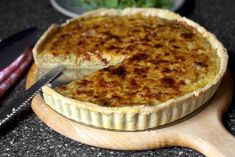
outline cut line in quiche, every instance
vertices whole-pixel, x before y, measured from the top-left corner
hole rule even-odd
[[[186,18],[167,10],[159,9],[149,9],[129,8],[124,10],[106,9],[101,9],[88,12],[61,25],[52,25],[43,35],[37,43],[33,50],[35,62],[42,74],[55,66],[62,65],[66,68],[62,80],[73,81],[68,84],[53,89],[48,86],[43,86],[43,96],[46,103],[54,110],[68,118],[89,125],[101,128],[126,131],[143,130],[156,127],[172,122],[189,114],[198,108],[210,99],[216,91],[226,71],[228,58],[227,52],[221,43],[217,40],[215,36],[196,23]]]

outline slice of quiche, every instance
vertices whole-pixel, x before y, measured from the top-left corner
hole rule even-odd
[[[43,86],[43,95],[46,103],[58,112],[73,120],[97,127],[118,130],[142,130],[159,126],[176,120],[190,113],[202,105],[212,97],[219,85],[226,70],[228,57],[227,53],[223,46],[216,38],[216,37],[197,24],[170,11],[159,9],[145,9],[129,8],[124,10],[104,9],[97,10],[86,13],[79,17],[69,21],[61,26],[53,25],[43,35],[34,48],[34,56],[37,66],[43,71],[62,64],[66,69],[65,74],[69,80],[77,79],[66,85],[53,89],[48,86]]]

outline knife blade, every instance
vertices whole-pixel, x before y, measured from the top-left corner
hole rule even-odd
[[[0,43],[0,60],[1,58],[0,66],[0,70],[4,69],[5,68],[10,64],[18,57],[23,53],[26,48],[32,46],[38,39],[41,33],[41,31],[36,27],[32,27],[25,29],[6,38],[1,40]]]
[[[63,70],[63,67],[60,66],[53,69],[49,72],[46,74],[26,91],[24,95],[18,97],[13,100],[12,103],[7,106],[4,106],[4,107],[0,109],[0,126],[1,126],[5,123],[12,117],[28,104],[29,104],[28,102],[40,91],[42,86],[51,82],[61,74],[62,74]]]

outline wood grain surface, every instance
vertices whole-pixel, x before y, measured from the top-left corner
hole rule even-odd
[[[124,150],[140,150],[151,149],[170,146],[182,146],[194,149],[210,157],[231,157],[235,156],[235,137],[230,134],[224,127],[222,123],[222,115],[227,109],[231,102],[233,85],[231,75],[228,73],[225,77],[215,96],[206,104],[201,108],[190,115],[173,123],[161,127],[144,131],[128,132],[105,130],[87,126],[66,118],[52,109],[47,105],[45,103],[40,94],[35,96],[32,102],[32,109],[39,118],[52,129],[65,136],[74,140],[93,146],[111,149]],[[26,83],[26,88],[30,87],[36,80],[37,68],[34,64],[29,71]]]

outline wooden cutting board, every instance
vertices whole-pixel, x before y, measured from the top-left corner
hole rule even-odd
[[[151,149],[170,146],[182,146],[194,149],[202,153],[207,156],[216,157],[220,157],[224,156],[229,157],[235,157],[235,137],[230,134],[224,127],[222,123],[222,116],[230,104],[232,97],[233,82],[230,74],[227,74],[224,79],[215,96],[204,106],[190,115],[182,119],[168,125],[158,128],[145,131],[128,132],[120,131],[114,131],[99,129],[87,126],[66,118],[47,106],[39,93],[32,101],[32,108],[36,115],[46,124],[51,128],[63,135],[77,141],[93,146],[111,149],[122,150],[140,150]],[[30,87],[36,80],[37,69],[34,64],[29,71],[26,84],[26,88]]]

